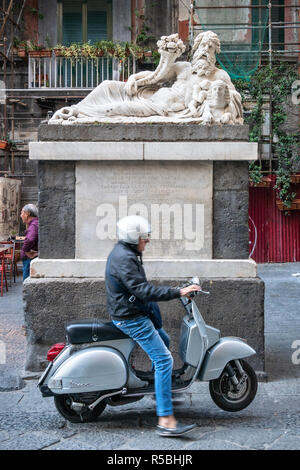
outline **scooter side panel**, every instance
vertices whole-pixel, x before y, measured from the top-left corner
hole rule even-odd
[[[220,332],[219,330],[208,325],[201,325],[202,330],[200,336],[199,330],[194,319],[189,319],[188,317],[184,317],[181,329],[180,340],[179,346],[180,356],[183,362],[192,366],[192,367],[196,367],[201,359],[202,355],[205,354],[206,349],[209,348],[219,341],[220,337]]]
[[[104,347],[94,347],[81,350],[73,354],[57,369],[48,382],[49,389],[56,394],[86,393],[95,391],[119,389],[125,386],[128,376],[127,368],[122,354],[112,348]]]
[[[256,354],[255,350],[238,338],[230,337],[225,337],[220,339],[220,341],[208,350],[206,354],[201,368],[198,377],[202,381],[207,381],[218,378],[221,374],[224,368],[229,361],[237,359],[241,359]]]

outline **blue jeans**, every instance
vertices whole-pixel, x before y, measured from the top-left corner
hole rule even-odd
[[[170,338],[169,336],[163,328],[159,328],[161,329],[157,329],[158,332],[167,348],[169,349],[170,343]],[[151,370],[153,371],[155,370],[154,363],[152,362]]]
[[[159,328],[161,329],[157,329],[157,330],[163,341],[168,349],[169,349],[170,343],[170,338],[169,336],[163,328]]]
[[[22,264],[23,262],[23,282],[28,276],[29,278],[30,272],[30,267],[31,259],[29,258],[25,258],[27,259],[23,259]]]
[[[136,341],[149,357],[154,364],[155,370],[154,378],[156,398],[157,416],[168,416],[173,414],[173,408],[171,394],[173,359],[169,350],[166,346],[159,333],[155,328],[151,320],[145,316],[121,321],[117,320],[113,320],[115,326]]]

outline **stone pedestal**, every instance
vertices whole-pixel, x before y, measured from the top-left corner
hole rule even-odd
[[[197,298],[207,323],[221,329],[221,334],[245,337],[258,353],[251,360],[257,371],[264,371],[264,283],[257,277],[256,264],[248,258],[248,161],[257,159],[257,144],[248,142],[248,126],[203,126],[188,124],[149,124],[113,124],[59,126],[43,124],[39,130],[39,142],[30,144],[30,158],[39,161],[39,258],[31,263],[31,277],[24,282],[25,313],[28,343],[27,366],[28,370],[39,370],[45,365],[45,352],[51,343],[64,340],[64,324],[74,319],[87,318],[107,319],[104,279],[105,259],[116,241],[115,224],[118,219],[129,214],[137,213],[148,218],[152,226],[152,240],[144,256],[145,269],[149,280],[167,285],[178,285],[193,276],[199,276],[205,288],[212,293],[208,298]],[[178,300],[161,304],[165,327],[171,336],[171,350],[178,365],[177,341],[183,310]],[[140,367],[146,368],[148,362],[142,354],[135,357]]]

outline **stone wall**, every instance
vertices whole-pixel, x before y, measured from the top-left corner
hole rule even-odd
[[[50,162],[39,162],[39,211],[40,223],[39,256],[46,259],[75,258],[75,162]],[[213,259],[245,259],[249,257],[248,238],[248,162],[214,162],[213,171],[214,178],[213,193],[213,214]]]
[[[27,279],[24,284],[24,295],[27,338],[28,343],[26,368],[33,371],[43,369],[46,365],[46,354],[51,344],[65,341],[64,325],[74,320],[83,319],[92,319],[109,320],[106,311],[105,281],[100,279],[53,279]],[[262,333],[264,329],[264,283],[259,278],[231,279],[210,278],[201,280],[203,289],[211,292],[209,296],[198,296],[196,301],[205,320],[208,324],[221,330],[221,336],[236,336],[246,339],[249,345],[256,350],[257,355],[248,359],[257,371],[264,371],[264,337]],[[184,312],[181,302],[176,299],[169,302],[161,302],[160,307],[162,312],[164,327],[171,337],[171,349],[175,362],[175,366],[179,367],[181,363],[178,353],[179,330]],[[147,369],[149,363],[142,351],[135,355],[135,363],[139,369]],[[183,283],[182,279],[172,280],[164,279],[163,281],[151,280],[155,284],[177,286]]]
[[[75,162],[50,162],[39,162],[39,196],[38,200],[39,210],[39,257],[51,259],[66,258],[75,258]]]

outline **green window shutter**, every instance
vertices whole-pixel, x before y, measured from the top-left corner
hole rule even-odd
[[[272,28],[272,39],[273,49],[276,50],[283,50],[284,48],[284,26],[282,27],[277,27],[280,25],[276,25],[276,27]],[[284,5],[284,0],[276,0],[277,7],[272,7],[272,22],[284,22],[284,12],[285,12],[284,8],[279,6],[280,5]]]
[[[64,12],[63,17],[63,44],[69,45],[74,42],[82,42],[82,16],[81,12]]]
[[[87,30],[88,34],[88,41],[94,43],[98,41],[107,39],[107,13],[104,11],[88,11],[88,19],[87,17],[88,26]]]

